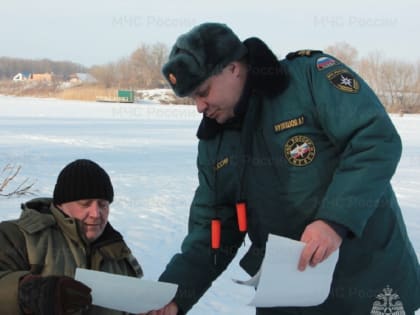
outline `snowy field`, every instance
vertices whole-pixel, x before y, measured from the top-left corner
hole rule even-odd
[[[89,158],[103,166],[111,176],[115,191],[115,200],[111,208],[110,221],[123,235],[144,269],[146,279],[156,280],[172,255],[178,250],[186,230],[188,210],[197,182],[195,165],[197,140],[195,134],[200,118],[193,106],[170,106],[147,104],[120,104],[65,101],[50,99],[22,98],[0,96],[0,168],[9,163],[23,166],[16,184],[28,177],[36,182],[37,196],[51,196],[58,172],[69,162],[78,158]],[[402,158],[393,182],[406,221],[409,234],[418,256],[420,252],[420,115],[406,115],[402,117],[391,116],[403,140],[404,149]],[[254,294],[249,288],[234,284],[230,278],[246,279],[247,275],[238,267],[238,260],[247,248],[242,247],[237,258],[189,314],[193,315],[234,314],[249,315],[254,314],[254,309],[246,305]],[[31,197],[0,198],[0,220],[16,218],[20,212],[20,204]]]

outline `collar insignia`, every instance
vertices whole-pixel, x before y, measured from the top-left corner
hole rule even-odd
[[[217,162],[214,167],[215,171],[218,171],[229,164],[229,158],[227,157]]]

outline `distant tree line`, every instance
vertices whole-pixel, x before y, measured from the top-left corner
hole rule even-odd
[[[135,90],[161,88],[170,88],[161,74],[161,68],[168,58],[169,50],[168,46],[162,43],[156,43],[151,45],[143,44],[128,56],[117,61],[102,65],[96,65],[89,68],[69,61],[57,62],[46,59],[40,60],[28,60],[12,58],[0,57],[0,79],[11,79],[16,73],[27,71],[34,73],[52,72],[55,74],[64,76],[77,72],[88,72],[94,76],[100,85],[106,88],[131,89]],[[420,112],[420,60],[415,64],[403,61],[386,59],[380,52],[372,52],[367,56],[359,58],[357,50],[346,42],[340,42],[325,48],[325,52],[329,53],[356,70],[368,84],[372,87],[388,110],[392,112]]]
[[[53,73],[56,75],[65,77],[73,73],[82,72],[86,72],[87,68],[83,65],[68,61],[54,61],[47,59],[35,60],[16,58],[4,57],[0,57],[0,80],[11,80],[13,76],[20,72],[41,73]]]
[[[377,94],[389,112],[420,112],[420,60],[415,64],[402,61],[386,59],[380,52],[374,52],[364,57],[359,58],[357,49],[344,42],[340,42],[325,48],[325,52],[331,54],[354,69],[372,88]],[[152,45],[143,44],[128,57],[106,65],[91,67],[90,72],[107,87],[139,89],[147,89],[169,87],[161,73],[161,69],[169,54],[169,48],[164,44],[159,43]]]

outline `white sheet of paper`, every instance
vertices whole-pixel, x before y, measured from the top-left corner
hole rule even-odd
[[[305,243],[280,236],[269,234],[266,246],[266,251],[261,268],[257,275],[247,281],[243,281],[233,280],[237,283],[254,286],[257,284],[256,294],[250,304],[259,307],[268,307],[311,306],[318,305],[325,301],[329,293],[333,275],[338,258],[338,250],[331,254],[326,260],[314,267],[308,267],[302,272],[297,269],[299,259]]]
[[[171,301],[175,295],[178,286],[171,283],[160,282],[125,276],[85,269],[76,268],[75,279],[84,283],[92,289],[92,304],[116,310],[137,314],[142,313],[161,308]]]
[[[243,281],[245,280],[231,279],[235,282],[239,284],[251,286],[255,288],[257,288],[259,281],[261,273],[261,270],[259,270],[253,277],[248,280]]]

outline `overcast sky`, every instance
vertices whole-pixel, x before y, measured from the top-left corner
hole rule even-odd
[[[279,57],[283,57],[290,51],[301,49],[321,49],[338,42],[346,42],[357,49],[360,57],[375,51],[383,53],[386,58],[393,58],[403,61],[414,62],[420,60],[420,0],[381,1],[357,0],[346,1],[328,0],[322,1],[298,0],[294,1],[256,0],[231,1],[227,0],[196,1],[132,0],[73,0],[69,1],[55,0],[0,0],[0,56],[17,57],[35,59],[46,58],[54,60],[68,60],[88,66],[116,61],[129,55],[143,43],[150,44],[161,42],[171,46],[179,34],[186,32],[195,25],[203,22],[214,21],[226,23],[244,40],[248,37],[257,36],[264,40]]]

